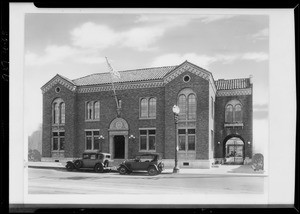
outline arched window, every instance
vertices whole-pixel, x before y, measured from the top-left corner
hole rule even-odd
[[[64,124],[65,122],[65,105],[64,101],[60,98],[58,98],[54,100],[52,106],[52,118],[53,124]]]
[[[229,105],[226,106],[225,115],[225,122],[229,123],[233,122],[233,106],[229,104]]]
[[[234,114],[235,112],[234,122],[242,122],[242,109],[240,104],[236,104],[238,105],[235,105]]]
[[[184,95],[180,95],[178,98],[178,106],[180,110],[179,117],[179,119],[186,119],[186,96]]]
[[[150,98],[149,101],[149,117],[155,117],[156,115],[156,98]]]
[[[92,120],[93,118],[93,102],[88,102],[87,105],[87,118],[88,120]]]
[[[194,94],[190,94],[188,97],[188,119],[191,120],[195,120],[196,118],[196,98]]]
[[[228,102],[225,108],[225,122],[228,123],[238,123],[242,122],[242,104],[237,100],[232,100]]]
[[[100,119],[100,102],[98,101],[97,100],[94,104],[95,114],[95,118],[96,120]]]
[[[141,110],[141,115],[139,116],[144,117],[148,117],[148,100],[146,98],[142,98],[144,99],[141,99],[141,108],[140,112]]]
[[[196,111],[197,107],[196,102],[196,96],[194,92],[190,89],[188,88],[181,90],[178,96],[178,99],[177,104],[180,110],[179,115],[179,120],[196,120]]]
[[[60,123],[63,124],[65,123],[65,103],[61,103],[60,106],[60,113],[61,111],[60,119]]]

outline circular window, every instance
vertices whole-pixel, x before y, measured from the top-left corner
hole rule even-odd
[[[190,81],[190,77],[191,76],[187,75],[183,77],[184,82],[189,82]]]
[[[59,93],[61,89],[58,87],[55,88],[56,93]]]

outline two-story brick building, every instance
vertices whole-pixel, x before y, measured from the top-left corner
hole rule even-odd
[[[56,160],[79,157],[84,150],[97,149],[111,153],[113,159],[133,158],[137,154],[148,152],[160,153],[166,164],[174,162],[175,136],[178,140],[178,155],[180,167],[190,167],[209,168],[213,162],[231,162],[242,163],[247,157],[251,159],[253,143],[252,138],[252,83],[251,78],[220,80],[215,81],[210,72],[189,62],[186,61],[177,66],[149,68],[124,71],[119,71],[121,78],[114,81],[114,85],[118,101],[121,107],[118,114],[112,88],[112,78],[110,73],[99,73],[72,80],[66,78],[60,75],[54,77],[41,88],[43,93],[43,141],[42,156],[46,159]],[[172,109],[175,103],[180,109],[177,133],[175,132],[174,117]]]

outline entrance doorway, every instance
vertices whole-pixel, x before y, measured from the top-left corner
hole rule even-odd
[[[125,137],[122,135],[115,135],[113,139],[114,139],[114,158],[117,159],[124,159],[125,157]]]
[[[225,163],[229,164],[233,164],[242,165],[244,160],[244,143],[240,138],[236,137],[232,137],[226,141],[225,148],[225,153],[226,151],[225,158],[226,162]]]

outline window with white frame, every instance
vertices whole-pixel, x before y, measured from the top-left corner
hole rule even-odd
[[[225,109],[225,122],[228,123],[238,123],[242,122],[242,106],[240,102],[241,101],[236,100],[232,100],[226,104]]]
[[[193,128],[182,128],[178,129],[178,141],[179,151],[195,151],[195,144],[196,140],[195,135],[195,129]]]
[[[156,118],[156,107],[157,99],[154,97],[149,97],[145,98],[141,98],[140,101],[140,118]]]
[[[98,101],[88,101],[85,106],[86,112],[86,120],[96,120],[96,121],[100,120],[100,102]]]
[[[64,151],[65,136],[65,132],[63,131],[53,131],[52,134],[52,151]]]
[[[85,149],[88,150],[96,150],[100,149],[100,141],[99,136],[100,138],[100,134],[99,130],[86,130],[85,133]]]
[[[52,104],[52,123],[57,125],[60,124],[65,124],[65,105],[64,101],[60,98],[58,98],[54,100]]]
[[[143,151],[155,151],[156,149],[156,130],[154,129],[140,129],[140,150]]]

